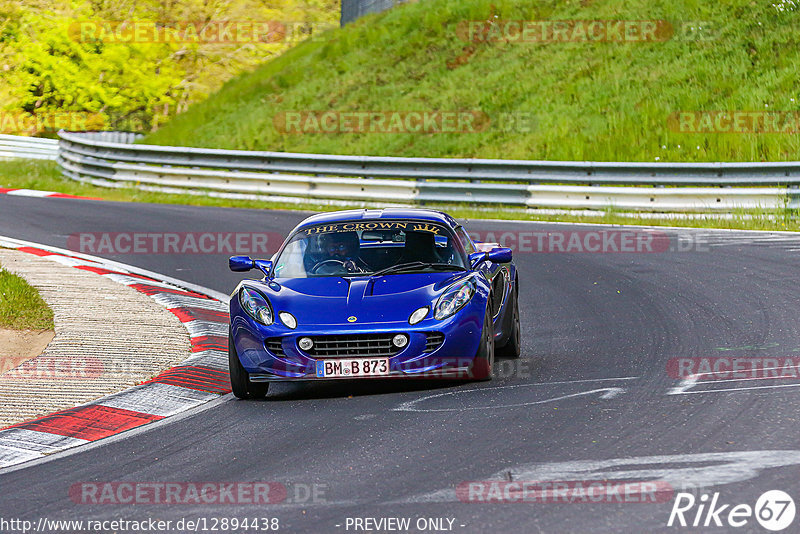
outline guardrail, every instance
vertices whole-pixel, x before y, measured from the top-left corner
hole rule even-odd
[[[800,209],[800,162],[758,163],[631,163],[372,157],[227,150],[133,144],[143,136],[126,132],[61,132],[57,148],[53,140],[0,136],[0,158],[3,144],[14,147],[14,157],[56,158],[65,177],[106,187],[136,187],[147,190],[222,197],[304,202],[382,205],[424,205],[452,203],[519,208],[616,209],[626,211],[729,213],[746,209]]]
[[[391,8],[398,4],[405,3],[410,0],[342,0],[341,7],[340,23],[342,27],[369,13],[377,13]]]
[[[56,160],[58,153],[58,147],[59,141],[54,139],[19,136],[0,134],[0,159],[35,159]]]
[[[210,149],[132,144],[139,137],[135,134],[112,132],[78,133],[60,132],[59,164],[65,175],[73,179],[111,187],[135,185],[144,189],[237,198],[260,198],[294,201],[364,202],[377,205],[462,203],[524,208],[608,209],[673,212],[696,211],[730,212],[742,209],[773,209],[800,207],[800,162],[772,163],[631,163],[372,157]]]

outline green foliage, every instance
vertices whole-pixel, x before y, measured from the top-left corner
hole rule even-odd
[[[29,131],[27,123],[12,120],[21,112],[47,117],[68,111],[78,127],[83,122],[87,129],[149,130],[217,89],[228,79],[282,53],[306,32],[335,25],[338,17],[338,3],[334,0],[280,0],[265,2],[250,0],[231,2],[220,0],[181,0],[166,3],[155,0],[136,1],[82,0],[60,3],[43,0],[0,0],[0,110],[7,120],[0,122],[1,133],[43,133],[40,125]],[[271,42],[246,42],[245,38],[231,42],[182,42],[147,39],[125,43],[123,33],[102,34],[103,28],[119,29],[118,21],[139,22],[151,21],[167,24],[205,23],[217,28],[224,23],[273,21],[294,31],[280,34]],[[19,132],[13,128],[20,125],[26,127]],[[82,23],[92,31],[81,31]]]
[[[423,0],[368,17],[326,35],[327,41],[304,43],[253,71],[232,79],[206,101],[199,102],[143,141],[148,143],[225,148],[370,155],[508,158],[566,160],[686,161],[774,161],[798,159],[799,134],[684,133],[669,127],[670,114],[681,111],[800,111],[798,27],[800,13],[775,9],[770,1],[734,0],[703,3],[697,0]],[[275,122],[283,111],[364,111],[418,110],[423,111],[481,111],[493,119],[492,127],[477,133],[420,134],[410,133],[284,134]],[[459,27],[468,21],[541,20],[667,20],[676,32],[664,42],[566,42],[530,43],[469,41],[459,36]],[[502,120],[507,113],[526,113],[536,118],[532,131],[517,129]]]
[[[14,329],[29,329],[40,330],[53,328],[53,313],[41,297],[36,289],[27,284],[22,278],[7,271],[0,267],[0,327]]]

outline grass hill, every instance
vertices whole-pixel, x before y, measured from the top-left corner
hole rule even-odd
[[[622,3],[614,0],[426,0],[404,5],[326,34],[321,41],[304,43],[253,71],[232,79],[208,99],[192,106],[142,142],[149,143],[237,149],[377,155],[508,158],[567,160],[688,161],[758,161],[799,159],[800,97],[797,75],[800,70],[800,13],[791,10],[792,2],[774,5],[771,0],[711,2],[687,0],[634,0]],[[318,118],[323,111],[385,113],[417,111],[470,112],[485,127],[480,131],[441,133],[314,133],[313,124],[301,133],[285,133],[286,113],[299,112]],[[581,38],[580,27],[592,29],[587,21],[635,21],[647,36],[643,21],[655,21],[654,39],[623,39],[606,23],[607,38],[596,41]],[[718,111],[758,112],[756,128],[777,129],[787,133],[714,133]],[[521,43],[509,21],[551,21],[585,21],[569,24],[567,36],[554,34],[547,42],[537,42],[534,31]],[[702,133],[681,132],[676,112],[709,112],[685,123]],[[528,126],[510,123],[518,115],[533,119]]]

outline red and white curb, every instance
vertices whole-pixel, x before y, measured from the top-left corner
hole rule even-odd
[[[35,197],[42,198],[62,198],[73,199],[96,200],[102,200],[98,198],[70,195],[56,192],[36,190],[26,189],[0,188],[0,194],[5,194],[15,196]]]
[[[228,305],[226,295],[137,268],[104,259],[0,236],[0,246],[39,256],[74,268],[96,273],[148,295],[178,317],[189,333],[192,353],[185,361],[136,386],[88,403],[0,429],[0,468],[12,466],[95,441],[178,414],[230,392],[227,358]]]

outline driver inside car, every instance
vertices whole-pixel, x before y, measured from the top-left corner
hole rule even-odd
[[[345,232],[333,233],[326,236],[322,248],[327,257],[317,265],[321,265],[324,262],[332,263],[339,261],[349,273],[360,272],[367,272],[371,269],[359,256],[360,245],[358,234],[354,232]]]

